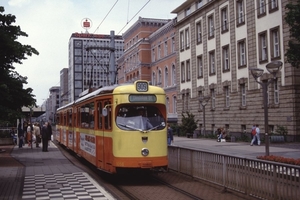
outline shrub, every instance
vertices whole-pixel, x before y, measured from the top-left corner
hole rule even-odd
[[[195,115],[192,114],[187,111],[186,113],[185,111],[186,117],[183,112],[182,115],[182,124],[180,125],[180,129],[181,131],[185,131],[185,133],[189,133],[193,134],[195,130],[196,130],[198,126],[197,127],[198,120],[195,120]]]
[[[300,159],[287,158],[279,156],[270,155],[268,156],[258,156],[257,158],[259,159],[271,161],[276,162],[288,164],[295,165],[299,165],[300,167]]]

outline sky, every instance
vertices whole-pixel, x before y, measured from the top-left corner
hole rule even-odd
[[[28,58],[20,65],[14,64],[17,72],[21,75],[27,77],[28,84],[24,85],[24,88],[32,88],[38,105],[39,107],[49,96],[49,89],[54,86],[59,86],[60,76],[60,71],[64,68],[68,68],[68,43],[72,33],[84,33],[86,30],[81,26],[82,20],[87,18],[91,20],[92,24],[88,32],[95,34],[110,34],[110,31],[114,31],[116,35],[121,35],[137,21],[139,17],[149,18],[170,19],[177,17],[170,12],[182,4],[186,0],[0,0],[0,6],[4,6],[5,11],[1,14],[11,14],[16,16],[16,21],[13,25],[21,27],[21,30],[27,33],[29,37],[19,37],[18,41],[25,45],[30,45],[38,51],[40,55],[34,55]]]

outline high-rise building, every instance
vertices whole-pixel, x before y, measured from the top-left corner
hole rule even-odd
[[[68,68],[63,68],[60,72],[60,102],[59,107],[66,105],[68,102]]]
[[[75,101],[83,91],[93,88],[97,88],[115,83],[115,80],[111,80],[113,76],[117,73],[117,67],[115,61],[117,59],[123,55],[123,40],[121,36],[114,36],[114,34],[106,35],[100,34],[78,33],[73,33],[70,38],[69,43],[69,52],[68,85],[68,101],[71,102]],[[114,45],[112,48],[112,40]]]

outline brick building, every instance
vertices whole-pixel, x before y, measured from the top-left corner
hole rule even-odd
[[[166,93],[167,108],[168,114],[168,122],[177,122],[176,97],[176,67],[175,65],[176,61],[175,42],[176,32],[174,26],[175,20],[165,19],[152,19],[140,17],[123,35],[124,43],[124,55],[117,61],[120,68],[118,72],[118,82],[121,83],[133,82],[138,79],[147,80],[153,85],[159,86],[165,89]]]

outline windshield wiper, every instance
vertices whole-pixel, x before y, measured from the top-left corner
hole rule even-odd
[[[123,124],[118,123],[118,125],[128,128],[130,128],[130,129],[139,131],[143,132],[143,130],[135,127]]]
[[[165,127],[165,122],[160,122],[162,123],[158,125],[147,130],[145,131],[147,132],[152,131],[152,130],[157,128],[161,126]]]

